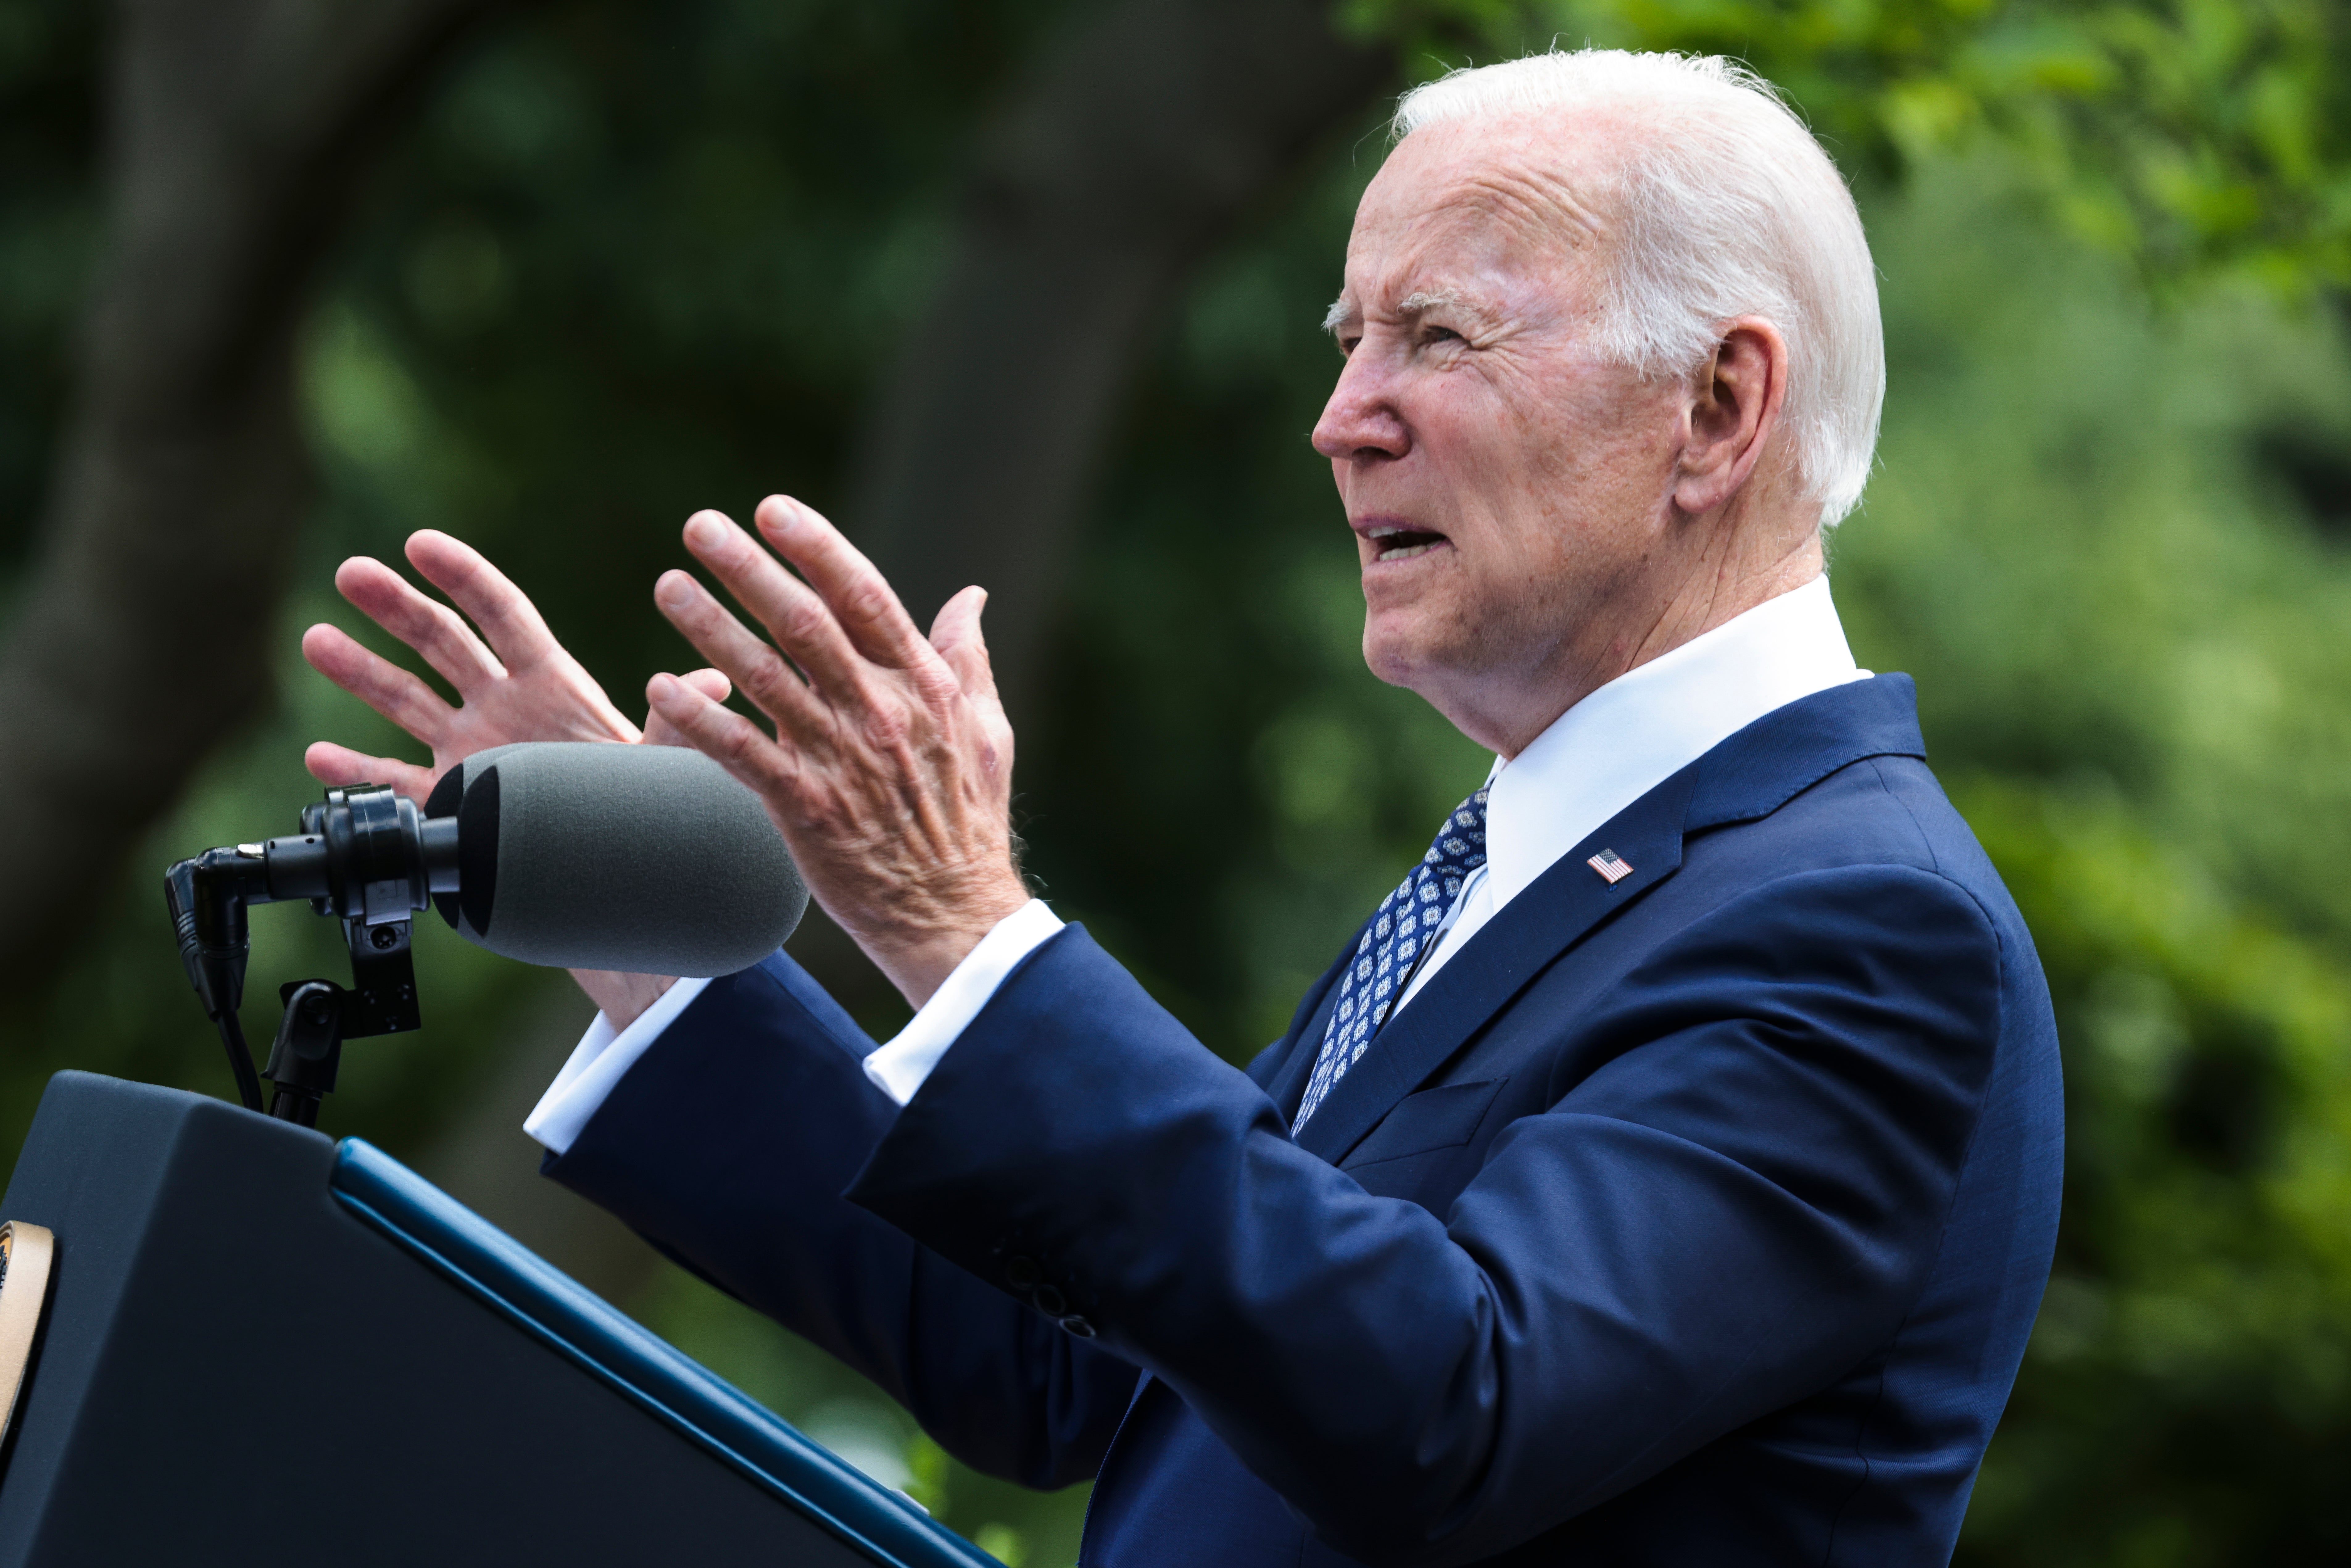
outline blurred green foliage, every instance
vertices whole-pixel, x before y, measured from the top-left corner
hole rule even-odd
[[[2040,184],[2074,233],[2134,257],[2144,281],[2163,288],[2211,270],[2249,271],[2292,293],[2351,277],[2351,16],[2331,0],[1343,0],[1343,23],[1366,35],[1409,38],[1424,68],[1516,54],[1545,41],[1729,55],[1749,63],[1784,89],[1852,171],[1886,173],[1963,147],[1994,141]]]
[[[2325,1500],[2351,1447],[2351,990],[2342,962],[2351,915],[2344,802],[2351,757],[2351,570],[2343,528],[2351,494],[2351,357],[2333,310],[2281,307],[2266,291],[2218,285],[2157,318],[2115,262],[2065,243],[2023,175],[1981,162],[1920,167],[1901,201],[1872,208],[1895,374],[1881,472],[1865,512],[1838,534],[1833,574],[1863,662],[1915,672],[1934,760],[2013,888],[2037,937],[2058,1004],[2069,1082],[2068,1188],[2057,1271],[2028,1361],[1971,1511],[1962,1557],[1979,1563],[2203,1563],[2339,1561],[2351,1532]]]
[[[1883,273],[1891,377],[1882,465],[1865,505],[1833,541],[1836,593],[1863,664],[1916,674],[1935,763],[2016,891],[2050,969],[2070,1073],[2069,1188],[2056,1279],[1961,1543],[1964,1563],[2142,1567],[2339,1562],[2351,1536],[2332,1492],[2351,1449],[2351,343],[2335,301],[2346,219],[2337,12],[2311,5],[1725,4],[1354,6],[1350,20],[1417,37],[1415,68],[1547,36],[1737,50],[1787,87],[1855,174]],[[0,1067],[0,1140],[17,1137],[47,1072],[72,1064],[223,1092],[227,1080],[168,946],[152,872],[188,848],[279,830],[309,793],[298,745],[321,735],[390,750],[396,739],[292,659],[300,625],[340,612],[324,591],[334,561],[432,523],[475,541],[509,569],[622,704],[683,654],[645,600],[687,511],[782,489],[836,505],[858,419],[936,269],[972,126],[1067,12],[1057,5],[818,0],[570,1],[507,26],[463,60],[371,190],[306,344],[305,388],[325,490],[304,545],[280,711],[208,767],[51,998],[15,1003]],[[1340,129],[1319,172],[1200,269],[1132,396],[1067,595],[1048,690],[1017,721],[1031,869],[1217,1051],[1238,1061],[1280,1030],[1298,992],[1486,762],[1428,709],[1363,672],[1354,559],[1322,465],[1303,443],[1337,363],[1315,326],[1379,141],[1371,123]],[[74,304],[94,236],[89,112],[96,34],[73,5],[7,0],[0,16],[0,570],[22,562],[57,420]],[[624,1303],[726,1375],[1018,1564],[1071,1559],[1083,1492],[1038,1499],[956,1467],[849,1373],[665,1266]],[[587,1010],[557,978],[493,961],[434,927],[419,941],[426,1030],[355,1045],[328,1119],[430,1169],[505,1064],[562,1049]],[[278,979],[334,969],[332,934],[296,910],[256,915],[255,1030]],[[850,998],[877,1031],[904,1014],[875,987]]]

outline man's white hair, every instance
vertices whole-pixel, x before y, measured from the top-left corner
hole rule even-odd
[[[1723,57],[1591,49],[1552,52],[1452,73],[1405,93],[1393,120],[1397,139],[1436,123],[1549,110],[1591,110],[1629,132],[1597,204],[1611,232],[1602,262],[1601,350],[1609,359],[1650,374],[1683,375],[1711,361],[1727,321],[1747,314],[1771,320],[1787,341],[1792,371],[1783,408],[1805,493],[1820,503],[1823,526],[1834,526],[1858,505],[1871,469],[1884,395],[1885,361],[1874,267],[1855,202],[1830,158],[1763,78]]]

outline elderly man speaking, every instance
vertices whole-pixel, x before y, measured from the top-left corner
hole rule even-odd
[[[1870,466],[1884,375],[1872,266],[1854,204],[1829,160],[1762,82],[1720,60],[1583,51],[1456,73],[1405,99],[1396,145],[1362,200],[1330,324],[1346,361],[1312,440],[1332,465],[1360,559],[1372,672],[1416,692],[1498,758],[1246,1072],[1215,1059],[1093,943],[1029,894],[1009,848],[1012,734],[991,685],[976,588],[948,602],[925,640],[869,564],[808,507],[770,498],[753,535],[706,511],[686,523],[685,545],[766,630],[755,635],[684,571],[656,584],[656,603],[718,669],[651,683],[654,727],[714,755],[766,800],[819,900],[919,1009],[904,1033],[878,1047],[788,957],[710,982],[583,976],[605,1011],[530,1120],[552,1176],[618,1213],[677,1260],[862,1369],[971,1465],[1040,1487],[1095,1477],[1086,1564],[1928,1563],[1946,1561],[2042,1295],[2056,1228],[2062,1114],[2055,1032],[2033,946],[2003,886],[1926,768],[1909,681],[1855,669],[1823,579],[1823,530],[1855,506]],[[309,634],[312,661],[434,746],[436,766],[505,738],[634,735],[501,577],[453,539],[423,535],[411,556],[484,626],[488,648],[381,565],[351,562],[344,591],[458,681],[457,710],[328,628]],[[427,772],[321,745],[310,762],[329,782]],[[774,737],[720,706],[722,672],[775,722]]]

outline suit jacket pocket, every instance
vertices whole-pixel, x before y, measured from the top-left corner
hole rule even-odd
[[[1499,1078],[1427,1089],[1403,1098],[1342,1163],[1342,1168],[1352,1169],[1375,1163],[1464,1145],[1471,1142],[1508,1078]]]

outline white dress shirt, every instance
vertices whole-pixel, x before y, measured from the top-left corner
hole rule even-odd
[[[1436,942],[1397,1004],[1400,1010],[1487,922],[1575,845],[1632,802],[1749,724],[1790,702],[1869,674],[1855,666],[1823,577],[1764,603],[1595,690],[1561,716],[1514,758],[1496,761],[1489,776],[1486,862],[1468,877]],[[864,1059],[867,1076],[899,1103],[905,1104],[1016,967],[1064,924],[1041,901],[1033,900],[993,928],[901,1032]],[[601,1013],[524,1126],[528,1135],[559,1155],[567,1149],[613,1086],[709,982],[681,979],[625,1030],[615,1031]]]

